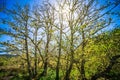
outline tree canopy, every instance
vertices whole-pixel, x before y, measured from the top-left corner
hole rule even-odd
[[[120,32],[119,23],[115,20],[120,18],[119,13],[114,10],[119,7],[120,1],[118,0],[113,1],[107,0],[100,2],[100,0],[55,0],[55,2],[49,1],[43,1],[42,4],[34,3],[32,7],[29,3],[24,5],[15,4],[13,8],[9,9],[6,8],[3,12],[6,16],[0,18],[0,22],[3,26],[5,25],[9,27],[7,29],[0,27],[0,35],[7,35],[13,39],[5,41],[0,41],[0,45],[5,46],[0,48],[0,50],[16,55],[17,58],[12,58],[7,60],[11,60],[11,64],[16,63],[15,68],[17,68],[22,72],[20,72],[15,69],[15,71],[20,79],[25,79],[33,80],[31,79],[38,80],[90,80],[105,79],[116,80],[120,78],[119,76],[120,72],[118,71],[120,67]],[[6,60],[7,59],[2,59],[4,64],[4,60],[7,64]],[[112,30],[108,29],[112,27]],[[7,65],[2,64],[3,66]],[[12,77],[15,78],[17,77]]]

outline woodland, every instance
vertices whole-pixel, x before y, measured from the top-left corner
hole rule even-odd
[[[22,5],[22,6],[17,3],[10,9],[5,8],[3,12],[6,16],[4,17],[0,17],[0,39],[3,36],[10,37],[10,40],[0,41],[0,52],[4,52],[8,53],[4,55],[0,55],[0,80],[119,80],[120,78],[120,24],[119,26],[120,18],[120,11],[116,10],[120,5],[120,0],[101,0],[86,0],[55,0],[54,2],[45,0],[40,4],[37,2],[32,5],[28,4]],[[9,26],[6,28],[2,27],[4,26]]]

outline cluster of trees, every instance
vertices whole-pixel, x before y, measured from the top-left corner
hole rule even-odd
[[[114,19],[112,19],[113,15],[117,15],[112,10],[118,6],[119,6],[120,1],[106,1],[102,2],[107,4],[103,4],[96,0],[57,0],[53,3],[49,2],[50,1],[45,1],[41,4],[35,4],[35,5],[31,7],[31,6],[27,4],[23,6],[16,4],[14,8],[10,9],[7,9],[3,12],[5,13],[7,17],[5,18],[1,18],[1,23],[7,25],[8,29],[1,28],[1,34],[5,34],[12,37],[12,40],[5,42],[0,42],[0,44],[5,46],[7,51],[20,56],[22,61],[23,60],[26,62],[23,64],[27,64],[26,69],[28,70],[29,76],[29,80],[34,79],[38,80],[44,77],[45,78],[49,74],[48,70],[52,70],[55,72],[55,76],[50,79],[61,80],[73,80],[71,79],[80,80],[86,80],[88,79],[95,80],[101,77],[108,78],[108,79],[112,77],[110,76],[114,76],[109,74],[110,73],[116,73],[111,71],[114,65],[118,63],[120,57],[120,53],[119,47],[120,49],[119,39],[120,33],[120,29],[116,29],[111,32],[101,33],[100,31],[104,30],[104,28],[109,27],[114,23]],[[120,65],[119,64],[114,67],[120,67]]]

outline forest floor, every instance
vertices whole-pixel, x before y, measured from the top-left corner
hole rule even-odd
[[[11,68],[7,69],[9,68],[2,68],[4,67],[0,68],[0,80],[17,80],[22,79],[24,75],[22,75],[22,73],[23,71],[18,68]]]

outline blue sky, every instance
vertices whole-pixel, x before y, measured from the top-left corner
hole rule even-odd
[[[8,9],[12,9],[16,3],[22,6],[24,6],[26,4],[30,4],[31,7],[34,3],[40,3],[41,5],[42,0],[0,0],[0,18],[5,18],[6,16],[4,13],[4,9],[7,8]],[[10,40],[12,40],[12,37],[6,35],[2,35],[2,37],[0,34],[0,41],[3,42]],[[10,27],[8,25],[4,25],[0,23],[0,28],[4,29],[8,29]],[[4,47],[0,45],[0,48]],[[2,54],[1,51],[0,49],[0,54]],[[8,16],[8,15],[7,14],[7,16]]]
[[[13,6],[15,6],[13,5],[17,3],[21,5],[21,6],[26,4],[30,4],[33,5],[31,4],[35,2],[32,2],[37,0],[0,0],[0,10],[2,8],[12,9]],[[0,41],[5,41],[10,39],[10,37],[5,35],[4,35],[0,37]],[[3,13],[4,9],[1,10],[3,11],[0,11],[0,18],[5,18],[7,16]],[[5,25],[0,24],[0,27],[5,29],[9,28],[7,27],[9,26]]]
[[[21,6],[27,4],[31,4],[32,6],[33,1],[36,1],[34,0],[0,0],[0,18],[5,18],[7,16],[3,13],[4,9],[4,8],[11,9],[12,9],[13,5],[17,3],[21,5]],[[4,35],[2,35],[1,37],[0,35],[0,39],[1,43],[3,41],[11,40],[12,38],[8,36]],[[0,27],[4,29],[7,29],[8,27],[9,26],[5,25],[0,24]],[[2,52],[1,51],[0,49],[0,52],[1,53],[4,53]],[[1,44],[0,47],[1,48],[2,48]],[[2,8],[3,8],[3,9],[2,10]]]
[[[0,18],[4,18],[6,15],[3,13],[4,9],[1,10],[1,8],[5,8],[5,7],[9,9],[12,9],[13,5],[16,3],[20,4],[21,6],[26,4],[30,4],[31,6],[35,3],[40,3],[41,5],[42,0],[0,0]],[[13,39],[12,38],[8,36],[4,35],[2,36],[0,36],[0,41],[5,41]],[[119,21],[120,23],[120,19],[116,19],[119,17],[115,16],[112,16],[116,21],[117,24],[120,24]],[[0,24],[0,27],[4,29],[7,29],[8,27],[9,26],[5,25]],[[118,7],[113,10],[113,11],[118,12],[120,12],[119,9],[120,11],[120,6],[118,6]],[[110,29],[115,28],[111,26],[110,28],[107,28],[107,30]],[[104,5],[106,3],[100,3]],[[98,0],[100,1],[102,0]],[[114,1],[115,0],[113,0],[113,1]],[[52,0],[52,2],[53,2],[53,1]],[[0,47],[1,47],[1,46],[0,45]]]

